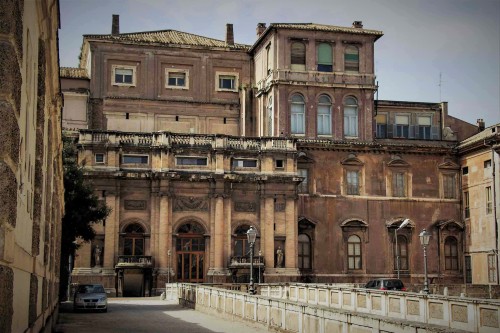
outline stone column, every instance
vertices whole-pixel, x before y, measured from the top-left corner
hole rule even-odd
[[[160,195],[159,204],[159,214],[158,239],[158,260],[157,267],[162,271],[168,267],[168,250],[172,248],[170,245],[171,241],[170,222],[168,218],[169,206],[169,197],[164,193]]]
[[[274,244],[274,197],[266,197],[264,200],[264,207],[263,222],[261,219],[261,225],[265,225],[265,232],[261,237],[261,244],[264,244],[263,254],[265,259],[266,267],[274,268],[274,251],[275,253]]]
[[[106,196],[106,205],[112,209],[110,214],[106,219],[105,231],[104,250],[103,268],[108,269],[114,270],[115,258],[118,254],[119,237],[120,205],[120,197],[114,193],[108,192]]]
[[[285,229],[286,238],[285,243],[285,268],[297,268],[297,254],[298,256],[297,245],[298,232],[297,217],[296,210],[295,199],[291,198],[286,198],[285,219],[286,222]]]
[[[224,252],[224,217],[224,199],[222,195],[217,195],[215,199],[215,221],[214,244],[214,268],[217,270],[221,270],[224,266],[223,262]]]

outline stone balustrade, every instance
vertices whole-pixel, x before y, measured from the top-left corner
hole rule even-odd
[[[166,290],[175,289],[179,302],[203,312],[230,319],[251,321],[275,331],[286,332],[450,332],[480,332],[488,333],[499,332],[500,301],[431,295],[404,292],[371,290],[341,286],[302,284],[276,285],[259,285],[261,295],[251,295],[241,292],[197,284],[186,284],[180,283]]]

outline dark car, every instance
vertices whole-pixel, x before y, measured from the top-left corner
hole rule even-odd
[[[365,288],[371,289],[386,290],[393,290],[406,291],[406,289],[403,283],[400,279],[381,278],[379,279],[375,279],[368,282],[365,286]]]
[[[107,296],[103,285],[99,284],[82,284],[77,287],[74,297],[74,311],[83,310],[99,310],[107,313]]]

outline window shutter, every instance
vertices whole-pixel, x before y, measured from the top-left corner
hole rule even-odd
[[[331,65],[333,64],[332,49],[331,45],[330,45],[326,43],[320,43],[318,47],[318,64]]]
[[[431,139],[434,140],[439,140],[439,127],[437,126],[431,126]]]
[[[291,64],[294,64],[305,65],[305,45],[302,43],[298,42],[294,42],[293,44],[292,42],[291,55]]]
[[[387,127],[387,138],[393,138],[393,133],[396,132],[396,125],[394,124],[388,124]]]

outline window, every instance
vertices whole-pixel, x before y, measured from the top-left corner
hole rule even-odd
[[[469,171],[467,166],[466,166],[462,168],[462,175],[468,175]]]
[[[393,196],[396,197],[405,197],[406,195],[405,173],[401,172],[397,172],[393,173],[393,181],[392,186]]]
[[[299,193],[308,193],[308,169],[299,169],[297,170],[299,178],[300,177],[302,177],[304,178],[300,184],[298,185],[298,189]]]
[[[317,135],[331,135],[332,133],[331,108],[332,104],[330,98],[325,95],[320,95],[318,103],[317,126]]]
[[[496,255],[492,254],[488,254],[488,279],[489,283],[496,283]]]
[[[375,116],[376,122],[376,137],[379,138],[387,138],[387,115],[385,114],[377,114],[376,118]]]
[[[102,153],[96,153],[95,156],[95,163],[98,164],[104,164],[105,160],[104,162],[104,154]]]
[[[484,178],[490,178],[492,175],[492,169],[491,160],[487,160],[485,161],[484,162]]]
[[[484,161],[484,169],[492,168],[491,167],[491,160],[488,160]]]
[[[131,255],[140,256],[144,255],[144,229],[138,224],[132,224],[128,226],[124,231],[125,235],[123,241],[124,239],[123,255]]]
[[[144,155],[123,155],[122,162],[124,164],[148,164],[148,157],[150,156]]]
[[[238,90],[238,74],[236,73],[218,72],[216,72],[216,76],[217,80],[216,81],[218,82],[217,91],[228,91],[237,92]]]
[[[443,188],[444,198],[449,199],[455,199],[456,197],[456,182],[455,175],[453,174],[447,174],[443,175]]]
[[[299,269],[310,269],[312,268],[311,261],[311,242],[309,237],[305,234],[299,234],[298,239],[298,265]]]
[[[348,195],[358,195],[360,194],[359,187],[359,172],[357,171],[347,171],[346,175],[347,177],[347,191],[346,191]]]
[[[492,195],[491,186],[487,186],[489,187],[486,187],[486,191],[485,196],[486,196],[485,200],[486,204],[486,214],[491,214],[492,212]]]
[[[194,166],[206,166],[207,164],[207,158],[193,157],[177,157],[176,159],[176,163],[177,165]]]
[[[332,47],[330,44],[326,43],[321,43],[318,45],[317,62],[317,69],[318,71],[327,72],[332,72],[333,70],[333,62]]]
[[[112,81],[113,85],[124,86],[135,86],[136,82],[135,81],[135,75],[136,67],[134,66],[129,66],[113,65],[112,68]]]
[[[249,168],[253,168],[257,167],[257,160],[255,159],[233,159],[233,164],[232,162],[233,167]]]
[[[409,116],[405,115],[396,115],[396,119],[395,117],[396,123],[396,137],[403,138],[409,138]]]
[[[458,243],[455,237],[447,237],[445,241],[445,269],[448,270],[458,270]]]
[[[431,139],[431,117],[429,116],[419,116],[417,120],[418,122],[418,138],[420,139],[427,140]]]
[[[269,96],[267,108],[267,120],[268,118],[267,127],[267,135],[269,136],[273,136],[274,130],[274,121],[273,102],[273,97],[271,96]]]
[[[472,283],[472,269],[471,260],[471,256],[465,256],[465,282],[468,283]]]
[[[345,101],[344,110],[344,135],[347,137],[358,137],[358,107],[356,99],[352,97],[348,97]]]
[[[361,244],[361,239],[357,236],[355,235],[351,235],[348,239],[348,244],[347,242],[348,249],[347,254],[348,252],[348,269],[351,270],[357,270],[362,268]]]
[[[279,169],[283,169],[284,167],[284,160],[282,159],[276,159],[275,162],[275,168]]]
[[[357,47],[351,45],[346,47],[344,57],[344,63],[345,71],[348,72],[359,72],[359,51]]]
[[[469,192],[467,191],[465,192],[464,193],[463,199],[464,207],[464,218],[470,218],[470,207],[469,196]]]
[[[167,88],[182,89],[187,89],[189,88],[188,71],[184,70],[180,70],[166,69],[166,86]]]
[[[294,70],[304,71],[305,70],[306,58],[306,48],[304,43],[300,42],[293,42],[291,45],[291,69]]]
[[[292,96],[291,113],[291,134],[305,134],[305,104],[304,99],[300,94],[295,94]]]
[[[402,235],[398,235],[397,238],[397,249],[396,247],[396,243],[394,244],[395,246],[394,269],[397,270],[398,268],[398,261],[397,263],[398,258],[397,258],[399,255],[399,269],[402,270],[408,270],[409,268],[408,253],[408,244],[407,239],[406,237]]]
[[[267,71],[267,75],[271,74],[272,66],[271,49],[271,44],[268,44],[266,48],[266,59]]]
[[[249,251],[249,245],[246,233],[250,227],[247,225],[242,225],[237,228],[235,232],[236,236],[234,239],[234,246],[233,248],[234,256],[246,257],[248,255]]]

